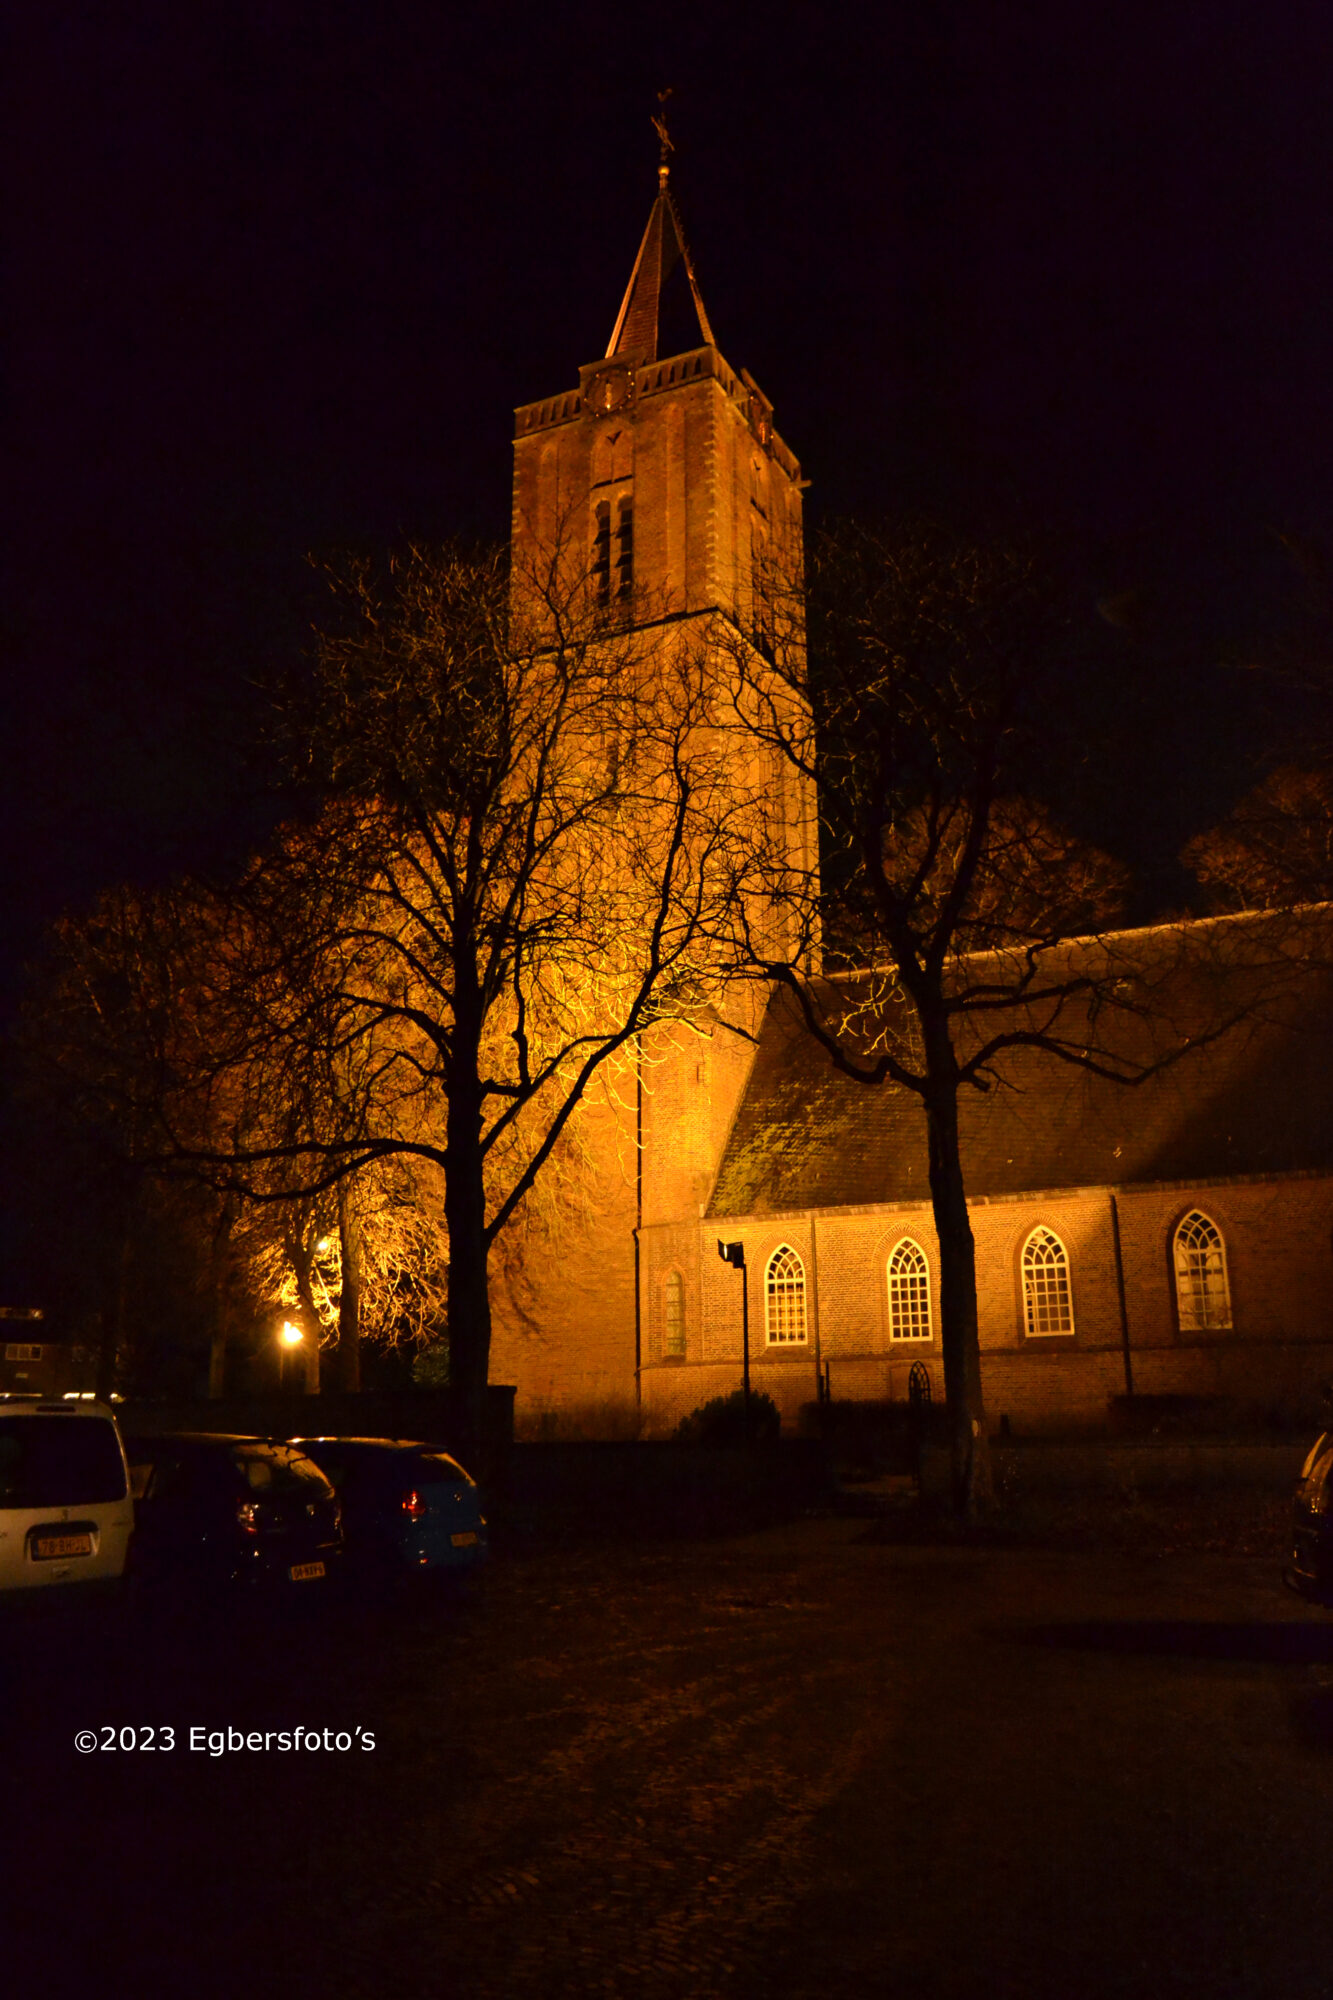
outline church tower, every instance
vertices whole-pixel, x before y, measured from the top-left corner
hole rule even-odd
[[[581,368],[577,388],[523,406],[516,411],[512,533],[516,555],[583,546],[598,595],[608,604],[638,602],[646,620],[723,614],[750,632],[756,620],[752,581],[771,564],[781,576],[799,575],[802,483],[798,462],[775,430],[771,404],[746,371],[736,372],[717,349],[663,165],[658,190],[605,355]]]
[[[670,644],[695,624],[705,645],[721,620],[761,665],[764,654],[764,575],[800,581],[803,483],[797,461],[774,427],[772,405],[747,371],[733,369],[716,344],[668,181],[668,141],[659,121],[664,148],[658,188],[605,354],[579,369],[577,386],[522,406],[515,413],[512,537],[516,566],[542,571],[552,559],[589,585],[615,627]],[[522,1431],[600,1435],[662,1428],[671,1399],[661,1396],[687,1320],[696,1321],[701,1294],[697,1269],[656,1268],[680,1226],[696,1267],[699,1223],[748,1073],[764,996],[758,985],[743,982],[721,1007],[687,1029],[661,1029],[638,1051],[635,1082],[589,1094],[578,1116],[583,1158],[596,1161],[596,1188],[546,1271],[526,1266],[506,1297],[496,1296],[496,1378],[517,1383],[516,1421]],[[798,866],[817,866],[813,815],[785,761],[737,727],[731,733],[739,776],[772,803]],[[653,1268],[639,1254],[646,1228],[653,1234]]]

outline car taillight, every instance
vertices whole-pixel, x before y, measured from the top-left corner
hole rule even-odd
[[[236,1513],[238,1525],[245,1531],[252,1534],[258,1534],[258,1504],[253,1501],[243,1501],[238,1503]]]
[[[427,1504],[417,1491],[413,1490],[405,1494],[402,1501],[402,1510],[411,1519],[418,1520],[424,1517],[428,1510]]]

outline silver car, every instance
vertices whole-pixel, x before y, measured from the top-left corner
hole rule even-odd
[[[134,1520],[126,1460],[114,1413],[109,1406],[91,1401],[47,1401],[0,1397],[0,1593],[117,1581],[124,1571]]]

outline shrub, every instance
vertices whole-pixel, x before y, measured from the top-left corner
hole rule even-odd
[[[447,1390],[450,1385],[450,1355],[447,1340],[441,1340],[421,1347],[411,1363],[411,1379],[417,1387],[428,1390]]]
[[[674,1433],[674,1441],[701,1446],[724,1447],[741,1446],[745,1440],[745,1399],[743,1390],[738,1389],[725,1396],[713,1398],[692,1412],[679,1423]],[[780,1416],[776,1405],[767,1394],[752,1391],[749,1397],[751,1442],[762,1444],[775,1442],[780,1434]]]

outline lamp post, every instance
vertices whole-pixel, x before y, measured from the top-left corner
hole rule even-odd
[[[751,1401],[749,1357],[748,1310],[748,1285],[743,1242],[724,1243],[720,1238],[717,1243],[718,1253],[722,1261],[739,1270],[742,1278],[743,1434],[745,1445],[749,1445],[751,1438]]]

